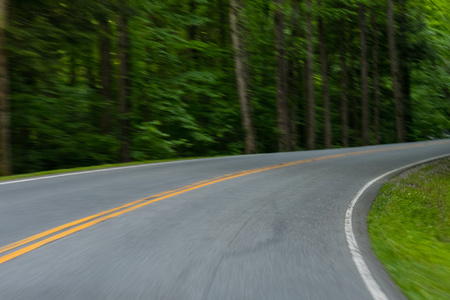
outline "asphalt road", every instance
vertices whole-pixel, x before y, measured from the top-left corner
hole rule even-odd
[[[279,167],[220,179],[167,195],[133,210],[98,223],[79,230],[29,251],[25,248],[56,235],[51,234],[0,254],[0,300],[37,299],[341,299],[373,299],[356,268],[347,244],[344,225],[346,211],[353,197],[366,183],[391,170],[426,159],[450,153],[450,140],[329,150],[239,156],[155,164],[16,182],[0,182],[0,248],[56,227],[115,208],[133,201],[225,175],[275,165]],[[382,182],[377,182],[361,199],[354,211],[355,233],[364,258],[380,287],[390,300],[403,298],[371,253],[364,226],[365,213]],[[7,254],[15,257],[6,260]]]

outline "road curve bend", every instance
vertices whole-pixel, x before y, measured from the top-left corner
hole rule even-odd
[[[152,164],[41,177],[0,183],[0,299],[292,299],[405,299],[372,254],[366,232],[365,218],[371,203],[383,182],[395,173],[412,164],[450,154],[450,140],[325,150],[249,155]]]

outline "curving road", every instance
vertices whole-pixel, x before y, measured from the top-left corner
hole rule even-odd
[[[357,268],[347,242],[344,221],[351,201],[363,186],[382,174],[427,159],[450,154],[450,140],[341,149],[227,157],[145,165],[6,182],[0,182],[0,290],[1,300],[36,299],[325,299],[404,299],[402,295],[392,283],[370,251],[365,229],[365,214],[382,181],[376,181],[362,196],[352,211],[353,230],[365,263],[382,292],[380,297],[371,293]]]

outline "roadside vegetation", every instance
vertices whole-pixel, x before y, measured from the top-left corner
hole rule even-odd
[[[450,159],[448,158],[419,167],[410,170],[394,178],[381,189],[380,194],[374,203],[368,218],[369,231],[374,251],[392,277],[408,298],[413,299],[450,299],[450,177]]]
[[[450,132],[450,32],[450,2],[446,0],[377,0],[371,1],[301,0],[139,0],[0,0],[0,176],[127,162],[177,158],[347,147],[446,138]]]

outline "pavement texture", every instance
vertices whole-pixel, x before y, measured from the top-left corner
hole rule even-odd
[[[328,150],[264,154],[164,163],[21,182],[0,183],[0,248],[7,245],[58,226],[146,197],[226,174],[296,161],[345,154],[349,155],[311,161],[225,180],[167,198],[105,221],[60,239],[0,264],[0,300],[35,299],[316,299],[372,299],[357,270],[348,249],[344,229],[345,212],[352,198],[368,182],[384,173],[418,161],[450,153],[450,140]],[[404,299],[371,252],[364,221],[372,200],[381,186],[381,182],[370,189],[355,208],[355,231],[363,254],[375,278],[390,299]]]

